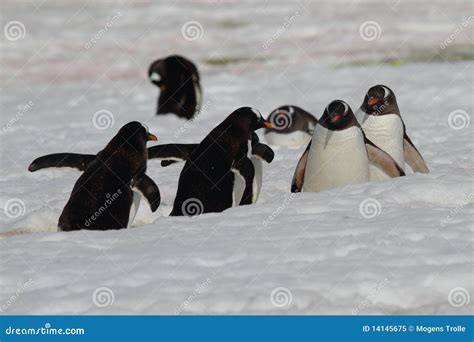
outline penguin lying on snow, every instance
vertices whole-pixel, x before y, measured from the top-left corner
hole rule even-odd
[[[29,171],[35,171],[47,167],[54,166],[58,167],[68,166],[84,171],[75,184],[70,197],[60,216],[58,225],[59,231],[70,231],[83,229],[98,230],[121,229],[129,226],[133,219],[138,205],[132,189],[141,192],[147,199],[153,212],[157,209],[161,201],[159,189],[152,179],[145,174],[147,163],[147,153],[146,142],[151,140],[156,141],[156,136],[152,135],[140,122],[130,122],[121,128],[104,149],[96,155],[72,154],[67,153],[50,155],[38,158],[30,164]],[[133,209],[135,212],[131,215]]]
[[[401,168],[405,170],[405,162],[407,162],[414,172],[429,173],[428,168],[423,158],[406,133],[406,127],[401,117],[397,102],[395,95],[391,89],[384,85],[377,85],[369,89],[360,108],[356,113],[356,117],[365,133],[367,137],[392,156]],[[379,180],[386,179],[387,175],[371,165],[370,171],[372,180]]]
[[[253,131],[250,140],[248,143],[247,157],[250,158],[254,168],[254,175],[252,183],[252,187],[247,189],[246,198],[244,195],[246,181],[238,171],[233,169],[234,177],[233,202],[233,206],[244,204],[256,203],[259,196],[262,184],[263,169],[262,166],[262,160],[271,163],[274,157],[274,152],[270,147],[264,144],[260,143],[258,136]],[[199,144],[167,144],[163,145],[157,145],[149,148],[149,159],[157,158],[162,159],[161,166],[167,166],[177,161],[185,161],[189,159],[190,155],[198,148]]]
[[[295,146],[306,145],[311,139],[315,125],[317,124],[317,120],[313,115],[299,107],[291,105],[286,105],[278,108],[271,112],[267,119],[272,123],[273,128],[271,129],[266,128],[264,132],[266,142],[272,145],[283,146]]]
[[[232,113],[206,136],[197,147],[193,147],[188,150],[185,164],[180,174],[178,187],[171,216],[178,216],[195,214],[198,207],[197,213],[220,212],[233,206],[234,182],[235,178],[233,170],[239,173],[245,180],[245,187],[240,204],[250,203],[253,197],[252,190],[255,172],[251,160],[247,157],[248,149],[248,142],[251,138],[252,132],[262,127],[271,127],[270,123],[262,118],[261,114],[249,107],[242,107]]]
[[[150,65],[148,72],[148,76],[151,82],[160,88],[160,93],[156,113],[157,115],[161,114],[174,113],[180,117],[190,119],[198,112],[201,105],[202,98],[201,94],[200,77],[196,66],[189,60],[181,56],[176,55],[172,55],[165,58],[157,60]]]
[[[315,128],[313,137],[299,161],[294,174],[291,188],[292,192],[306,191],[311,192],[318,192],[350,184],[369,182],[369,164],[375,164],[391,177],[404,176],[404,172],[392,157],[366,138],[348,104],[340,100],[335,100],[328,105]]]

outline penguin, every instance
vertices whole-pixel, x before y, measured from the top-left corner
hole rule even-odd
[[[233,190],[233,202],[232,206],[237,206],[243,204],[252,204],[257,202],[262,185],[263,173],[262,160],[270,164],[274,158],[274,151],[268,145],[260,143],[257,133],[253,132],[251,138],[248,142],[247,156],[252,163],[255,171],[251,189],[252,197],[250,201],[246,200],[242,201],[243,194],[247,183],[238,170],[232,169],[235,178]],[[158,145],[148,148],[149,152],[149,159],[157,158],[162,159],[161,165],[165,167],[179,161],[186,161],[199,144],[167,144],[163,145]]]
[[[297,165],[292,181],[291,192],[317,192],[352,184],[364,183],[370,181],[369,168],[369,163],[377,165],[392,177],[405,176],[404,172],[391,156],[366,138],[355,117],[349,105],[341,100],[334,100],[326,107],[314,130],[313,136]]]
[[[240,205],[251,203],[253,196],[253,180],[255,173],[254,167],[251,161],[247,156],[248,150],[248,142],[255,130],[266,127],[271,127],[271,123],[265,120],[259,112],[249,107],[241,107],[233,112],[222,122],[213,129],[201,142],[197,147],[190,149],[184,166],[180,174],[177,192],[170,216],[191,216],[187,206],[193,204],[199,208],[199,213],[220,212],[233,206],[235,199],[233,198],[235,177],[233,172],[238,172],[245,180],[245,188],[241,197]]]
[[[190,60],[178,55],[172,55],[165,58],[154,61],[150,66],[148,70],[148,76],[151,83],[159,87],[160,91],[156,113],[158,115],[173,113],[178,116],[190,120],[200,110],[202,102],[202,95],[200,83],[200,76],[196,66]]]
[[[406,133],[406,126],[401,117],[395,94],[390,88],[384,85],[377,85],[370,88],[365,96],[362,104],[356,113],[356,117],[365,133],[367,137],[385,151],[391,155],[402,169],[405,170],[405,162],[411,167],[414,172],[429,173],[429,170],[423,158]],[[387,179],[388,175],[375,166],[371,165],[370,170],[371,180],[380,180]]]
[[[317,123],[317,119],[310,113],[299,107],[291,105],[285,105],[278,108],[271,112],[267,119],[273,125],[273,129],[264,129],[264,135],[266,142],[271,145],[284,146],[296,146],[307,145],[312,136],[314,128]]]
[[[139,122],[130,122],[122,127],[102,151],[96,155],[78,154],[57,154],[49,155],[38,158],[31,163],[28,169],[33,172],[46,167],[74,167],[83,172],[75,184],[69,199],[64,208],[59,218],[58,227],[59,231],[71,231],[84,229],[93,230],[106,230],[126,228],[130,225],[138,207],[137,199],[134,195],[134,191],[140,192],[148,201],[153,212],[158,209],[161,199],[159,189],[152,179],[146,175],[148,152],[146,145],[146,141],[157,141],[156,136],[148,132],[147,128]]]

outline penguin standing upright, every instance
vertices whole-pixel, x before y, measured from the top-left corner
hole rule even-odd
[[[221,123],[212,130],[201,142],[198,146],[185,145],[187,150],[180,154],[186,155],[186,162],[180,174],[178,187],[171,216],[191,215],[188,207],[194,206],[193,213],[197,213],[194,209],[198,208],[198,213],[220,212],[233,206],[234,202],[234,189],[235,177],[234,172],[238,172],[245,180],[245,188],[242,195],[241,204],[251,203],[253,196],[253,180],[255,172],[253,164],[247,155],[248,151],[248,142],[251,138],[253,131],[265,127],[271,127],[270,123],[262,118],[261,114],[249,107],[243,107],[234,111]],[[180,149],[179,144],[165,146],[171,158]],[[165,156],[161,147],[160,151],[151,149],[150,153],[159,158]]]
[[[366,138],[348,104],[340,100],[335,100],[328,105],[315,128],[313,137],[298,163],[293,178],[291,192],[317,192],[351,184],[357,184],[369,181],[369,163],[376,164],[393,177],[403,176],[404,172],[390,156]]]
[[[165,58],[154,61],[150,66],[148,70],[149,81],[160,88],[160,93],[156,113],[157,115],[162,114],[173,113],[180,117],[191,119],[200,109],[202,102],[202,98],[199,73],[195,65],[190,60],[178,55],[172,55]]]
[[[283,146],[297,146],[306,145],[311,139],[315,125],[317,124],[317,119],[312,114],[297,106],[291,105],[284,105],[272,111],[268,117],[267,120],[272,123],[273,129],[266,128],[264,131],[264,135],[266,142],[272,145]]]
[[[68,166],[77,168],[84,171],[75,184],[70,197],[59,218],[58,227],[60,231],[69,231],[85,229],[98,230],[120,229],[129,226],[131,222],[131,211],[136,209],[137,203],[134,197],[134,190],[138,191],[146,197],[153,212],[158,208],[161,199],[159,190],[153,180],[146,175],[147,155],[146,141],[157,140],[140,122],[130,122],[122,127],[102,151],[95,155],[69,154],[55,154],[42,157],[32,162],[28,169],[32,172],[46,167],[54,166],[59,167]]]
[[[406,127],[401,117],[400,112],[394,92],[385,85],[377,85],[370,88],[365,96],[362,104],[355,115],[367,137],[385,151],[391,155],[402,169],[405,170],[405,161],[411,167],[414,172],[429,173],[428,168],[423,158],[406,133]],[[381,180],[389,178],[386,174],[376,166],[371,165],[370,170],[371,180]]]

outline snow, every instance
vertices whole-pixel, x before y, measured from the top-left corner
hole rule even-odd
[[[1,120],[0,271],[0,309],[7,314],[429,314],[472,314],[470,295],[474,295],[472,271],[473,201],[473,125],[469,123],[473,112],[472,21],[465,18],[473,10],[471,1],[453,1],[448,7],[441,1],[360,1],[264,2],[203,1],[199,3],[110,2],[46,1],[39,3],[8,1],[2,6],[3,24],[16,19],[25,25],[25,38],[13,41],[1,37]],[[233,109],[248,105],[267,113],[284,104],[298,105],[319,117],[330,100],[345,99],[355,112],[369,86],[384,82],[395,91],[409,135],[423,155],[432,173],[426,175],[409,173],[407,177],[345,187],[319,193],[289,194],[291,176],[304,148],[275,147],[275,161],[264,165],[263,189],[257,204],[191,218],[169,216],[182,163],[162,168],[158,161],[149,161],[147,172],[161,188],[162,206],[153,214],[143,200],[132,229],[103,232],[56,233],[56,223],[79,173],[73,169],[26,171],[30,162],[40,155],[57,152],[97,153],[125,122],[136,120],[145,123],[161,142],[198,142]],[[147,81],[146,70],[154,59],[176,52],[195,60],[202,75],[204,112],[190,123],[173,116],[154,117],[158,89]],[[195,40],[184,40],[180,30],[184,23],[195,20],[203,26],[203,36]],[[380,37],[368,42],[358,34],[362,23],[375,20],[381,28]],[[91,120],[98,110],[106,117],[105,129]],[[462,27],[444,50],[439,46]],[[16,202],[16,213],[4,210]]]

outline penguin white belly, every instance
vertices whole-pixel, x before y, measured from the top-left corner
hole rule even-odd
[[[271,145],[282,146],[296,146],[307,145],[311,139],[311,135],[303,131],[296,131],[291,133],[285,133],[269,132],[265,134],[265,139],[267,143]]]
[[[243,195],[243,193],[245,189],[245,181],[244,177],[241,176],[240,173],[235,170],[233,170],[234,176],[233,197],[233,202],[232,207],[239,206],[239,205]]]
[[[261,190],[263,173],[262,160],[255,156],[251,156],[251,160],[254,166],[255,174],[253,181],[253,196],[252,203],[256,203],[258,199]]]
[[[368,139],[391,156],[404,171],[405,165],[403,141],[404,133],[402,120],[397,114],[388,114],[379,116],[368,115],[364,113],[360,123]],[[374,165],[370,165],[370,179],[376,181],[388,179],[390,178],[388,175]]]
[[[137,191],[133,190],[132,189],[133,201],[130,210],[129,218],[127,226],[127,228],[130,228],[137,214],[141,199],[141,193]]]
[[[330,131],[320,125],[317,125],[314,132],[313,139],[308,156],[303,185],[303,191],[310,192],[317,192],[347,185],[361,183],[369,181],[369,175],[368,158],[363,136],[361,130],[357,127],[352,127],[342,131]]]

